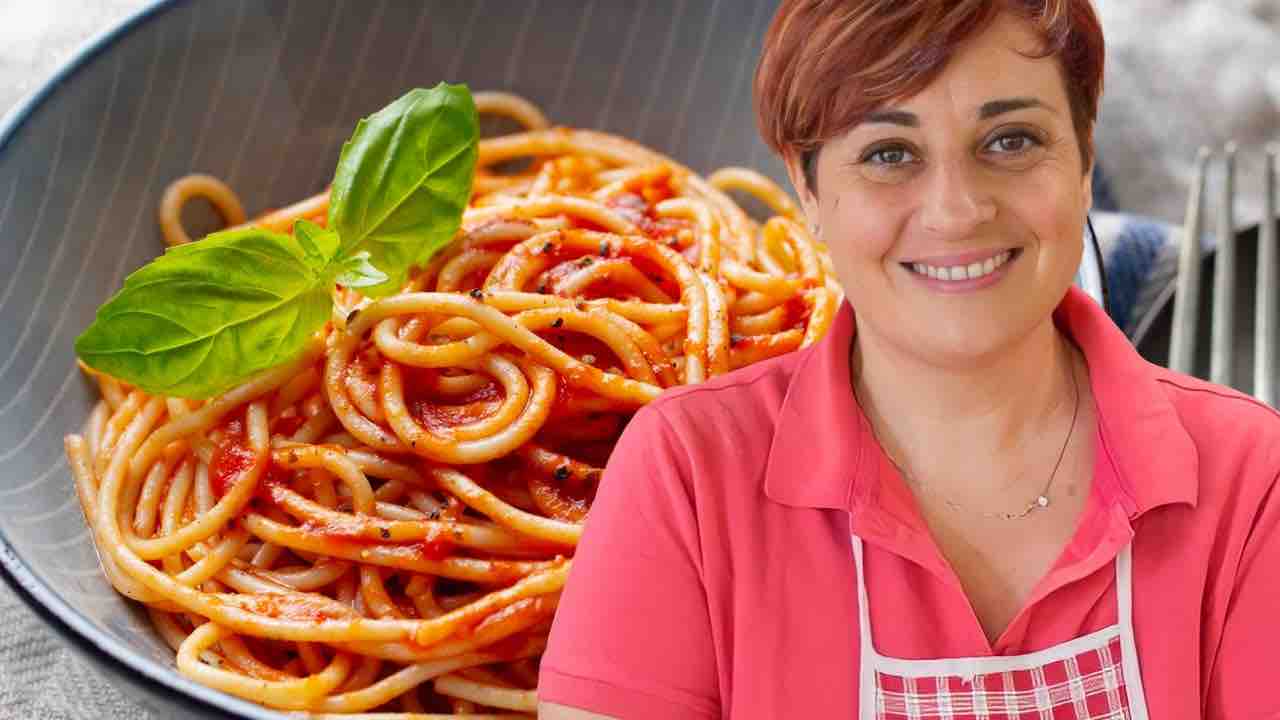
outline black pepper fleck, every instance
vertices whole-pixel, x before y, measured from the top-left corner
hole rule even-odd
[[[554,248],[554,244],[551,242],[546,242],[542,249],[544,254],[551,253]]]
[[[388,529],[384,528],[380,528],[380,534],[383,539],[390,539],[391,535]]]
[[[552,323],[552,327],[557,328],[562,327],[564,322],[562,318],[556,318],[556,320]]]
[[[554,475],[557,480],[566,480],[570,474],[570,468],[566,465],[562,465],[555,468]]]
[[[478,300],[482,299],[484,294],[482,290],[477,288],[470,291],[470,296],[474,299]]]
[[[599,251],[600,257],[608,257],[608,245],[607,241],[602,241],[600,245]]]

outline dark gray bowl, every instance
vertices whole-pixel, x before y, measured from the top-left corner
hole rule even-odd
[[[622,0],[514,2],[493,0],[476,2],[241,0],[159,3],[127,21],[75,58],[0,128],[0,348],[0,566],[25,600],[107,674],[134,684],[145,703],[165,715],[283,717],[191,682],[175,672],[171,652],[154,634],[140,609],[119,597],[101,577],[61,449],[62,435],[80,428],[96,395],[75,369],[72,341],[128,272],[155,256],[162,247],[154,211],[166,182],[195,169],[228,179],[252,213],[310,195],[330,180],[339,148],[358,120],[411,88],[449,79],[480,89],[512,89],[539,103],[554,122],[624,133],[705,171],[726,164],[747,164],[781,177],[780,168],[756,137],[750,109],[750,78],[773,0],[676,0],[633,4]]]
[[[705,172],[728,163],[756,167],[782,180],[781,167],[757,138],[750,109],[750,82],[760,41],[776,0],[603,0],[355,1],[324,3],[311,0],[161,1],[125,22],[74,58],[0,127],[0,381],[0,571],[39,614],[110,676],[132,684],[143,702],[165,715],[284,717],[188,681],[175,672],[171,652],[156,636],[139,608],[117,596],[101,576],[61,449],[63,434],[80,429],[96,395],[74,367],[73,340],[126,275],[162,250],[154,211],[166,182],[194,170],[227,178],[253,213],[310,195],[329,181],[339,148],[358,120],[411,88],[449,79],[480,89],[511,89],[540,103],[553,122],[623,133]]]

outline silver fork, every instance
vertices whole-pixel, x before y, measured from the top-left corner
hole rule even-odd
[[[1277,405],[1277,336],[1280,331],[1277,302],[1280,295],[1276,266],[1278,258],[1275,211],[1276,178],[1280,161],[1280,147],[1270,146],[1264,154],[1263,217],[1258,242],[1255,306],[1254,376],[1253,393],[1257,398],[1273,407]],[[1181,247],[1174,300],[1169,368],[1191,374],[1194,368],[1200,301],[1200,271],[1206,199],[1205,178],[1213,152],[1203,146],[1197,155],[1184,224],[1185,237]],[[1234,355],[1235,299],[1238,272],[1233,210],[1235,195],[1235,143],[1226,143],[1223,154],[1224,181],[1222,185],[1216,225],[1217,246],[1211,310],[1210,381],[1231,386]]]

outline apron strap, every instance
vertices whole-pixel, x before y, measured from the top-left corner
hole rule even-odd
[[[1142,681],[1133,623],[1132,602],[1132,540],[1120,550],[1116,560],[1116,583],[1123,673],[1129,701],[1130,717],[1134,720],[1149,720]]]
[[[859,720],[876,720],[878,696],[875,691],[876,685],[875,675],[878,657],[872,639],[868,597],[864,569],[864,548],[862,538],[850,533],[852,543],[858,587],[860,664],[858,689],[859,703]]]
[[[858,589],[859,621],[859,630],[860,638],[864,646],[871,644],[870,617],[869,613],[868,594],[865,578],[864,567],[864,548],[862,539],[855,535],[851,535],[853,548]]]

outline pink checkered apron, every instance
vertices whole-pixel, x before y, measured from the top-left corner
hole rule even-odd
[[[860,720],[1148,720],[1133,632],[1131,609],[1132,576],[1130,547],[1126,546],[1116,558],[1118,624],[1041,651],[1025,655],[926,660],[908,660],[881,656],[872,642],[861,538],[852,537],[859,586],[861,667],[859,686]]]

